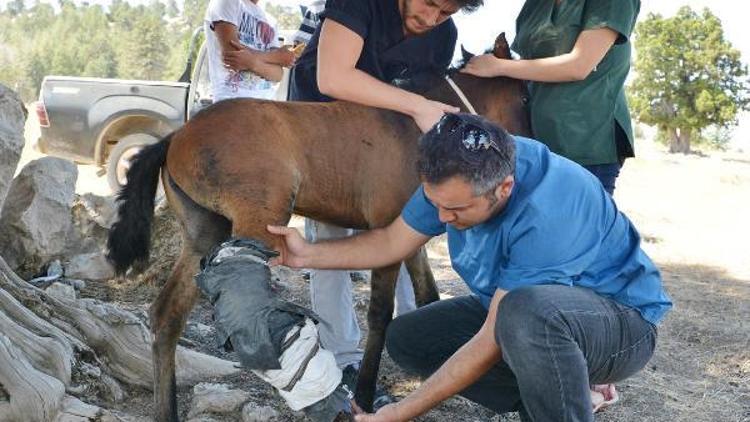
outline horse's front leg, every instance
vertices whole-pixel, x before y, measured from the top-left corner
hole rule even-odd
[[[378,269],[372,271],[371,292],[368,314],[368,334],[364,357],[360,367],[355,396],[356,401],[361,408],[366,411],[372,411],[378,371],[384,346],[386,329],[392,318],[394,303],[395,285],[401,263]]]
[[[413,285],[417,307],[421,307],[433,302],[439,300],[439,293],[429,263],[426,251],[426,247],[422,246],[416,254],[409,258],[404,262],[408,271]]]
[[[169,279],[155,301],[151,304],[150,313],[151,330],[154,337],[152,348],[154,378],[155,422],[179,422],[176,399],[175,356],[177,344],[188,315],[196,300],[198,291],[196,286],[192,279],[192,275],[197,272],[199,256],[184,249]]]

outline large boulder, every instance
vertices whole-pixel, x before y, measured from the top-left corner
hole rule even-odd
[[[57,158],[47,157],[29,162],[12,182],[4,205],[0,214],[0,250],[9,265],[17,271],[19,275],[27,278],[37,272],[45,264],[53,259],[64,257],[70,253],[68,249],[71,237],[75,236],[71,211],[75,197],[75,185],[78,174],[77,168],[72,162]]]
[[[23,134],[26,115],[26,110],[17,94],[5,86],[0,83],[0,208],[2,208],[3,203],[9,188],[24,146],[24,139]]]

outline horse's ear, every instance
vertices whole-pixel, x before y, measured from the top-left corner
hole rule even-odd
[[[493,53],[495,57],[503,59],[511,59],[510,49],[507,41],[504,32],[501,32],[497,37],[494,44]]]
[[[465,63],[466,63],[475,56],[475,55],[464,48],[463,43],[461,46],[462,61]]]

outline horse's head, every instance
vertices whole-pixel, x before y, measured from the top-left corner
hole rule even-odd
[[[452,77],[478,113],[497,123],[501,124],[511,133],[530,136],[530,128],[526,106],[528,99],[528,93],[524,81],[504,77],[492,78],[481,78],[459,72],[474,55],[461,46],[462,61],[447,71],[447,75]],[[431,99],[459,106],[466,111],[456,92],[445,81],[446,72],[427,72],[412,76],[410,79],[400,79],[392,81],[395,86],[424,95]],[[510,49],[504,32],[498,35],[491,51],[494,56],[503,59],[511,59]],[[491,53],[489,49],[485,54]]]

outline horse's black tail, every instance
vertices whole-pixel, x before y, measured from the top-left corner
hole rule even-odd
[[[154,211],[155,197],[161,169],[165,162],[170,140],[172,135],[170,134],[159,142],[143,148],[134,158],[131,166],[127,173],[127,183],[120,191],[117,196],[118,208],[118,218],[109,231],[107,259],[114,265],[117,274],[123,274],[135,263],[145,264],[149,257],[151,229]]]

